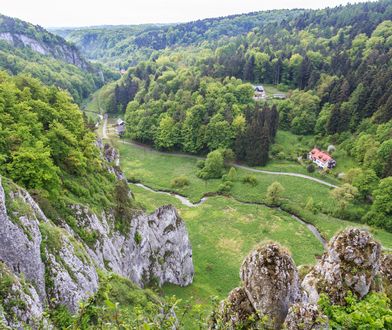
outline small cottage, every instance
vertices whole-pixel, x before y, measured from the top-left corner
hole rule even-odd
[[[328,153],[324,152],[317,148],[315,148],[310,151],[308,155],[308,159],[312,161],[314,163],[319,167],[324,169],[326,168],[331,169],[336,166],[336,162]]]
[[[124,135],[125,131],[125,122],[121,119],[120,118],[118,119],[117,120],[116,126],[118,135],[120,136]]]
[[[264,87],[261,85],[256,85],[258,86],[253,86],[254,88],[254,99],[256,100],[265,99],[266,97],[266,93]]]

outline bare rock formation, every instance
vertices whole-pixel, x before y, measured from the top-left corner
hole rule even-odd
[[[46,218],[42,211],[27,192],[11,182],[0,177],[0,260],[12,273],[15,279],[14,291],[21,293],[4,296],[4,302],[10,301],[14,297],[18,302],[21,298],[27,306],[31,305],[31,312],[1,311],[0,320],[12,324],[14,317],[22,325],[28,325],[34,329],[38,327],[31,325],[30,314],[37,320],[43,319],[44,306],[54,307],[60,305],[66,306],[71,312],[76,312],[81,301],[87,299],[98,290],[99,284],[98,269],[111,271],[128,278],[141,286],[151,283],[160,285],[170,283],[184,286],[192,283],[194,273],[191,247],[185,224],[173,206],[163,206],[150,215],[139,213],[130,218],[126,232],[121,232],[116,229],[114,216],[103,214],[98,216],[87,208],[79,205],[71,207],[78,221],[78,226],[97,237],[95,243],[87,245],[64,221],[62,229]],[[29,291],[18,290],[18,284],[23,277],[29,285]],[[0,286],[0,298],[4,293]]]
[[[284,329],[291,330],[329,330],[328,318],[319,311],[318,306],[306,303],[296,303],[290,307],[289,311],[284,324]]]
[[[319,298],[321,292],[327,293],[333,304],[344,304],[344,298],[350,290],[360,298],[364,297],[369,291],[374,278],[379,271],[381,250],[380,244],[373,239],[371,235],[367,231],[356,228],[350,228],[340,233],[331,240],[328,250],[324,253],[321,259],[312,270],[304,279],[302,283],[303,289],[307,292],[310,303],[316,304]]]
[[[286,317],[290,305],[297,301],[301,298],[298,273],[294,262],[288,252],[276,244],[269,244],[264,246],[259,247],[251,252],[245,259],[241,267],[240,274],[244,287],[246,293],[254,308],[262,316],[267,315],[275,328],[279,329]]]
[[[253,323],[247,324],[246,328],[256,328],[259,326],[269,329],[280,329],[287,315],[290,306],[301,299],[301,294],[299,286],[299,279],[296,267],[288,252],[276,244],[272,243],[257,248],[248,255],[243,262],[240,272],[240,276],[244,287],[233,290],[227,299],[221,303],[220,307],[213,317],[210,325],[211,329],[219,328],[219,322],[228,323],[231,328],[235,329],[239,326],[249,321],[249,317],[253,315]]]
[[[244,328],[248,329],[252,327],[253,320],[258,318],[256,311],[252,305],[244,289],[240,287],[241,288],[236,288],[230,292],[227,298],[221,302],[218,309],[212,316],[210,320],[210,329],[220,328],[229,329],[235,329]]]

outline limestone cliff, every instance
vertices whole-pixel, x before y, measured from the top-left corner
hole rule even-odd
[[[159,284],[170,283],[184,286],[192,283],[193,273],[192,251],[185,225],[175,209],[171,206],[162,207],[152,214],[146,215],[140,212],[131,219],[126,234],[115,229],[113,214],[109,211],[98,215],[82,205],[70,205],[80,226],[91,232],[95,232],[97,236],[95,243],[88,245],[64,222],[60,227],[49,220],[28,193],[5,178],[0,178],[0,259],[1,263],[0,278],[2,283],[6,275],[12,283],[6,291],[1,288],[0,293],[3,306],[14,298],[21,303],[22,309],[17,306],[11,310],[0,310],[0,319],[12,328],[27,325],[34,326],[43,321],[43,311],[46,306],[55,307],[61,305],[65,306],[72,312],[76,312],[80,302],[95,293],[99,286],[99,270],[110,271],[128,278],[141,286],[151,283]]]
[[[4,41],[15,47],[28,47],[32,50],[42,55],[51,56],[66,63],[75,65],[83,70],[91,70],[91,66],[81,55],[75,46],[67,42],[62,38],[51,33],[39,26],[36,26],[18,19],[0,15],[0,40]]]
[[[300,285],[296,266],[285,250],[273,243],[255,249],[246,257],[241,267],[241,274],[242,286],[233,290],[213,313],[210,322],[210,329],[236,329],[240,328],[253,329],[279,329],[283,328],[294,330],[329,329],[329,320],[319,309],[317,304],[321,293],[325,294],[333,304],[345,305],[345,298],[350,291],[360,299],[372,290],[381,290],[379,285],[375,284],[377,277],[383,278],[387,289],[391,287],[390,276],[391,255],[381,256],[381,247],[367,231],[354,228],[350,228],[336,235],[330,242],[326,251],[320,260],[309,272]]]

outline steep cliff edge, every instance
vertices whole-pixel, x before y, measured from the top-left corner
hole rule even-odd
[[[151,215],[139,213],[132,218],[126,233],[118,231],[114,225],[114,216],[110,212],[97,215],[84,206],[78,205],[69,206],[75,214],[79,226],[97,234],[95,243],[87,245],[65,222],[62,226],[55,225],[42,211],[27,192],[6,178],[0,178],[0,256],[1,266],[0,277],[1,283],[11,283],[7,286],[0,285],[0,293],[3,307],[0,311],[0,316],[7,325],[13,328],[25,325],[34,326],[43,322],[43,311],[46,306],[53,308],[65,305],[70,312],[77,312],[80,302],[94,294],[99,288],[101,271],[110,271],[130,279],[142,287],[151,283],[158,284],[171,283],[183,286],[191,283],[193,279],[192,251],[185,225],[175,209],[171,206],[163,206]]]
[[[39,26],[36,26],[18,19],[0,15],[0,40],[6,41],[15,47],[28,47],[32,50],[42,55],[46,55],[51,56],[66,63],[74,65],[85,71],[93,70],[91,66],[81,55],[75,46],[67,42],[62,38],[51,33]]]

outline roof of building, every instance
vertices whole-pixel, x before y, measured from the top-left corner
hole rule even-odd
[[[256,85],[258,86],[254,86],[255,91],[262,92],[264,92],[264,87],[261,85]]]
[[[334,159],[328,154],[329,153],[324,152],[317,148],[315,148],[311,150],[310,153],[312,156],[320,160],[321,161],[326,162]]]

